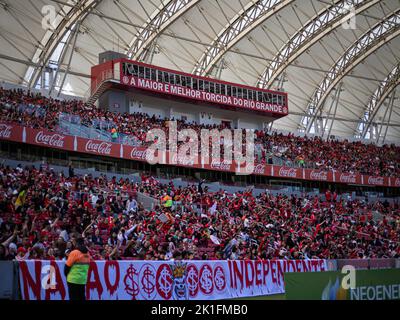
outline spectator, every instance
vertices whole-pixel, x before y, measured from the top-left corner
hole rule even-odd
[[[114,126],[111,131],[111,137],[113,142],[116,142],[118,138],[118,132],[116,128]]]
[[[69,166],[69,178],[73,178],[74,176],[74,169],[71,163]]]
[[[330,190],[328,189],[325,193],[325,197],[327,202],[331,202],[332,195]]]
[[[127,202],[126,209],[128,213],[129,214],[136,214],[138,209],[138,205],[136,200],[131,196],[129,196],[129,200]]]

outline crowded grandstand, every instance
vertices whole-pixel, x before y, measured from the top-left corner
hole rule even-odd
[[[60,1],[47,1],[45,6],[28,1],[34,17],[27,27],[22,22],[24,1],[1,2],[0,95],[0,260],[15,263],[19,271],[18,299],[66,299],[63,282],[68,286],[69,299],[222,299],[285,294],[284,273],[337,272],[344,263],[363,269],[400,268],[400,126],[398,109],[400,8],[398,1],[302,1],[300,10],[294,1],[155,1]],[[50,287],[39,288],[39,264],[56,268],[56,285],[50,276]],[[318,298],[339,299],[346,296],[331,279]],[[110,284],[109,275],[99,277],[98,269],[106,273],[115,267],[115,287]],[[251,163],[238,161],[238,154],[254,155]],[[160,148],[160,143],[174,134],[180,138]],[[204,139],[207,152],[198,142],[205,131],[212,134]],[[11,19],[19,33],[6,24]],[[175,124],[178,133],[172,133],[171,123]]]

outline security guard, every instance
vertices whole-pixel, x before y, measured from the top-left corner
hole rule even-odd
[[[64,268],[64,273],[67,278],[67,282],[70,300],[86,300],[85,295],[85,288],[87,281],[90,259],[87,248],[84,243],[84,238],[78,238],[76,241],[76,245],[74,250],[69,254],[67,261]]]
[[[167,194],[165,194],[165,195],[162,199],[163,204],[164,208],[169,209],[167,210],[171,210],[172,209],[173,201],[171,197]]]

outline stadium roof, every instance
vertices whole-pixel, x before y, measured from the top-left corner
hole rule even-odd
[[[145,0],[0,0],[0,80],[36,87],[43,83],[53,93],[62,92],[68,94],[84,96],[88,94],[90,67],[98,62],[98,54],[109,49],[128,54],[131,58],[174,69],[264,88],[283,89],[289,93],[289,116],[274,122],[273,129],[297,130],[324,135],[367,137],[379,142],[400,140],[399,76],[400,72],[400,0],[394,0]],[[51,81],[50,73],[56,81]]]

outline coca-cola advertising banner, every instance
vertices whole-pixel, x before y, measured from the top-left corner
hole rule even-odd
[[[218,104],[226,105],[242,109],[252,110],[282,115],[287,115],[288,111],[287,107],[278,104],[268,103],[235,97],[227,96],[222,94],[212,93],[200,90],[197,90],[177,85],[159,82],[149,79],[143,79],[133,76],[124,75],[121,71],[121,84],[137,88],[181,97]]]
[[[10,123],[0,123],[0,139],[15,141],[22,141],[22,130],[20,127]]]
[[[249,165],[247,164],[243,164],[239,167],[242,169],[244,169],[246,165],[247,166],[246,170],[242,170],[242,172],[251,172],[251,169],[254,175],[271,176],[272,176],[272,167],[271,165],[261,164],[254,164],[253,168],[249,168]]]
[[[153,159],[153,155],[149,153],[148,149],[144,147],[135,147],[127,145],[123,145],[123,152],[124,158],[125,158],[138,161],[148,161],[148,159],[152,160]]]
[[[335,181],[340,183],[351,184],[361,184],[362,182],[361,175],[353,173],[349,173],[335,172]]]
[[[69,150],[73,150],[74,137],[50,131],[45,130],[41,130],[29,128],[25,128],[26,133],[22,132],[24,137],[26,134],[26,143],[44,146],[44,147],[48,147]]]
[[[45,147],[62,149],[68,151],[72,151],[116,158],[121,158],[129,160],[148,162],[152,164],[159,163],[191,168],[195,168],[218,171],[235,172],[239,174],[244,172],[248,174],[249,170],[244,170],[245,165],[239,166],[234,160],[232,163],[222,160],[205,160],[200,157],[195,161],[189,157],[183,157],[177,154],[170,155],[169,152],[154,152],[149,150],[145,147],[136,147],[103,141],[84,138],[66,135],[50,131],[28,128],[9,123],[0,123],[0,140],[6,140],[31,144]],[[400,178],[396,177],[381,177],[339,172],[287,167],[283,166],[260,164],[255,164],[252,169],[254,175],[259,175],[291,179],[296,179],[336,183],[391,187],[400,187]]]
[[[389,181],[389,179],[388,177],[370,176],[363,176],[363,184],[371,185],[376,186],[383,186],[388,185]]]
[[[303,179],[303,169],[299,168],[290,168],[292,167],[275,166],[274,164],[273,169],[272,176],[280,177],[284,178],[299,179]]]
[[[114,143],[104,141],[100,140],[89,139],[78,137],[76,137],[77,141],[76,147],[75,151],[94,154],[101,156],[108,156],[116,158],[123,158],[123,149],[122,145]]]
[[[333,181],[333,172],[329,171],[318,170],[312,169],[304,169],[304,179],[309,180],[321,181],[326,182]]]
[[[284,293],[284,272],[309,272],[328,271],[328,265],[326,260],[316,259],[314,260],[293,260],[199,261],[140,261],[134,260],[112,261],[93,261],[90,265],[86,287],[86,299],[91,300],[210,300],[269,295]],[[68,289],[64,273],[64,261],[50,261],[30,260],[19,262],[21,295],[23,300],[68,300]]]

